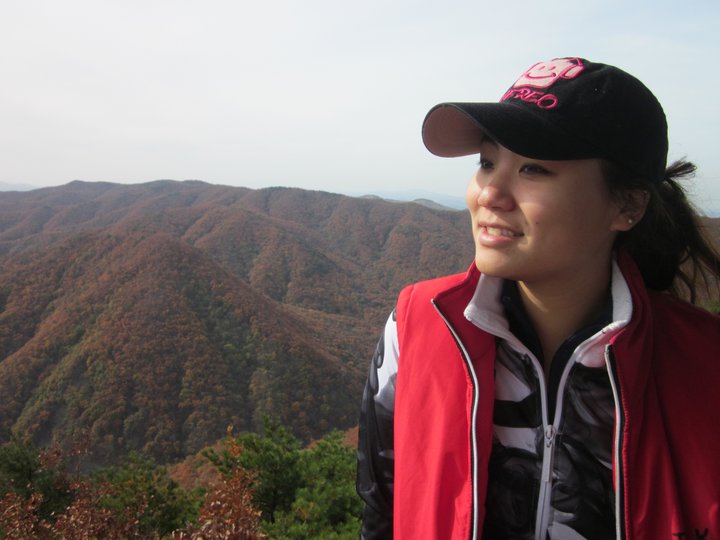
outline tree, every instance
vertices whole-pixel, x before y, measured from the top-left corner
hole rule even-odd
[[[361,502],[354,488],[356,460],[354,450],[343,444],[342,433],[333,432],[306,449],[301,449],[299,441],[275,421],[266,420],[263,435],[247,434],[226,439],[226,449],[220,454],[211,450],[205,454],[228,478],[238,469],[246,471],[254,478],[250,485],[253,503],[262,511],[262,531],[274,539],[356,539],[360,528]]]
[[[356,539],[360,529],[361,502],[355,490],[356,459],[354,450],[343,444],[343,433],[335,431],[329,434],[302,453],[298,463],[302,486],[298,491],[290,510],[279,515],[274,523],[264,527],[271,538],[286,539]]]
[[[199,526],[191,525],[183,531],[177,531],[173,533],[172,540],[205,540],[210,538],[220,540],[258,540],[265,537],[259,534],[261,512],[253,507],[251,490],[252,476],[242,468],[238,467],[208,494],[200,511]]]
[[[247,433],[229,441],[228,447],[221,456],[212,450],[204,453],[224,475],[229,476],[236,467],[240,467],[251,473],[255,479],[252,485],[254,505],[261,510],[263,522],[273,522],[278,512],[289,510],[295,499],[296,492],[300,485],[300,473],[298,467],[300,456],[300,442],[285,428],[275,421],[265,417],[263,434]]]
[[[11,441],[0,448],[0,489],[5,493],[0,495],[0,538],[5,540],[34,538],[41,540],[51,540],[70,538],[102,538],[110,540],[141,537],[138,530],[139,518],[144,512],[147,505],[143,499],[114,512],[102,505],[103,500],[114,495],[114,487],[105,482],[92,482],[76,473],[73,477],[66,472],[68,457],[57,448],[40,450],[14,436]]]
[[[9,442],[0,446],[0,497],[13,493],[28,502],[34,495],[34,510],[41,519],[49,518],[52,514],[63,510],[72,500],[72,494],[69,480],[64,471],[66,463],[65,459],[57,448],[40,450],[28,441],[21,439],[17,434],[12,434]]]
[[[92,480],[97,484],[110,486],[107,492],[98,502],[99,506],[121,515],[127,508],[143,508],[139,518],[139,532],[150,537],[154,534],[166,535],[175,530],[184,529],[189,523],[197,520],[198,513],[204,494],[198,490],[190,492],[180,488],[178,484],[169,477],[166,468],[158,465],[151,459],[132,452],[121,465],[100,470],[93,474]]]

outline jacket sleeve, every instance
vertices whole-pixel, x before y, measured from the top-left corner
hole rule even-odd
[[[395,311],[388,320],[373,357],[363,395],[359,428],[357,480],[356,485],[358,493],[365,503],[363,514],[361,540],[391,539],[393,535],[394,428],[395,386],[399,355]]]

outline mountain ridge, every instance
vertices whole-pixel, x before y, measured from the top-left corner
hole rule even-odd
[[[470,260],[467,219],[463,213],[429,209],[416,204],[366,200],[289,188],[248,189],[163,181],[140,185],[78,182],[32,192],[0,194],[0,391],[10,398],[0,405],[0,433],[15,430],[32,435],[37,442],[66,444],[87,433],[98,463],[110,462],[135,449],[166,462],[181,458],[222,437],[229,423],[238,431],[258,429],[265,414],[277,417],[305,441],[317,438],[332,428],[345,429],[354,425],[367,363],[383,323],[401,286],[435,274],[464,270]],[[456,243],[447,238],[467,236]]]

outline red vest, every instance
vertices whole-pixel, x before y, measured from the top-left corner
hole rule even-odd
[[[720,330],[720,318],[667,295],[647,291],[631,258],[621,256],[619,263],[632,294],[633,314],[630,324],[613,338],[609,364],[619,403],[616,443],[618,459],[614,466],[619,507],[618,537],[630,539],[690,539],[720,540]],[[443,539],[481,538],[489,456],[491,451],[494,384],[495,338],[465,320],[463,313],[475,290],[480,275],[473,267],[468,273],[416,284],[402,291],[397,306],[399,356],[395,412],[394,540]]]

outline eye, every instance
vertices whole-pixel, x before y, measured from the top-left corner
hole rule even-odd
[[[531,175],[548,175],[552,173],[549,170],[542,166],[536,163],[529,163],[521,166],[520,172]]]
[[[493,168],[494,166],[493,162],[486,158],[482,156],[479,157],[478,165],[480,169],[483,169],[488,170]]]

